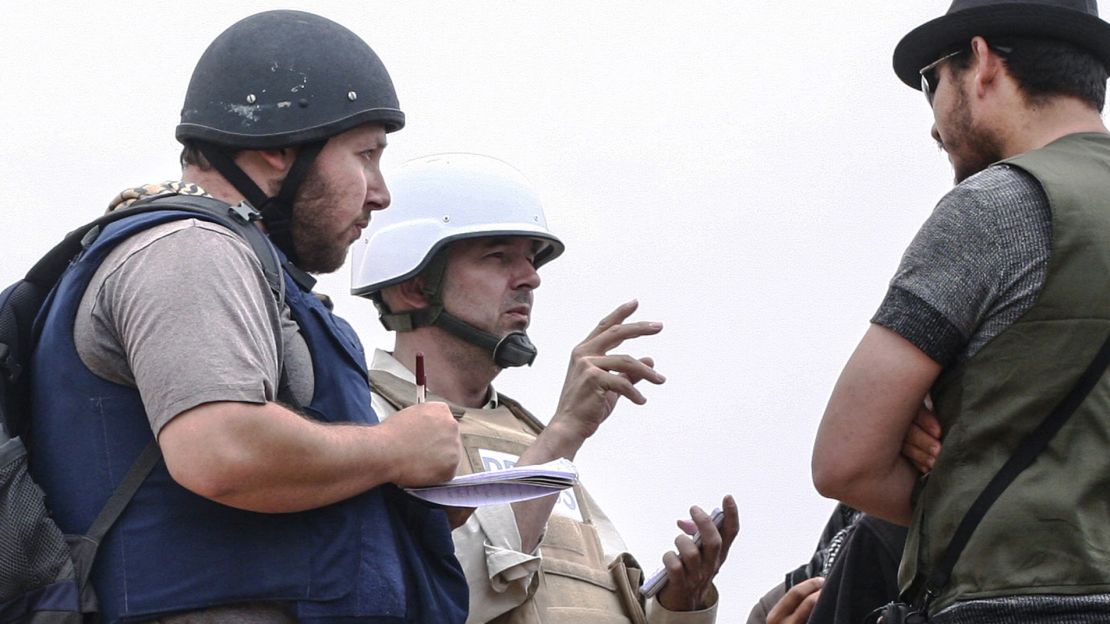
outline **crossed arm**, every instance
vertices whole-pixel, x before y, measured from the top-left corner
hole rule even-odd
[[[822,495],[842,501],[867,513],[901,525],[909,525],[911,517],[910,495],[919,470],[902,454],[903,442],[917,423],[929,421],[925,400],[930,388],[941,371],[941,366],[904,338],[880,325],[872,325],[847,363],[834,389],[819,427],[812,458],[812,473],[815,486]]]

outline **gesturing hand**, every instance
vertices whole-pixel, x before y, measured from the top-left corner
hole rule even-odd
[[[659,333],[663,324],[656,322],[624,322],[638,307],[638,302],[634,300],[620,306],[600,321],[596,328],[572,351],[567,374],[556,411],[549,426],[567,428],[582,440],[592,435],[611,412],[619,398],[623,396],[637,404],[644,404],[647,399],[634,387],[641,379],[656,384],[661,384],[666,380],[663,375],[654,370],[654,362],[650,357],[636,358],[629,355],[608,353],[626,340]]]

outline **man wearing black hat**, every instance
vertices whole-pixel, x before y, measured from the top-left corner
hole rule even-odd
[[[1110,377],[1103,375],[1042,452],[1005,488],[978,523],[947,576],[941,559],[972,504],[1021,443],[1077,386],[1110,331],[1110,137],[1101,119],[1110,55],[1110,25],[1099,18],[1094,0],[956,0],[945,15],[906,34],[894,52],[894,71],[904,83],[922,90],[935,115],[932,133],[953,164],[957,186],[941,200],[908,249],[871,326],[847,364],[833,392],[819,430],[813,457],[814,482],[821,493],[910,528],[899,575],[904,599],[939,622],[1110,621]],[[901,440],[917,419],[933,409],[943,427],[943,447],[931,472],[919,482],[917,470],[900,454]]]

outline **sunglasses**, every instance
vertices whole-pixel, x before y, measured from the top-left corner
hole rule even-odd
[[[934,94],[939,82],[939,77],[937,69],[941,63],[956,56],[969,51],[967,47],[944,55],[919,70],[921,90],[930,106],[932,106]],[[989,48],[1003,54],[1007,54],[1012,52],[1012,48],[1004,46],[998,46],[987,44]]]
[[[937,73],[937,69],[941,63],[965,52],[967,49],[961,49],[942,56],[919,70],[921,90],[930,106],[932,106],[935,90],[939,83],[939,76]]]

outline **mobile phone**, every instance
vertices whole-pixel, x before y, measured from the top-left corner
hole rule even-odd
[[[666,567],[661,567],[643,582],[640,588],[641,594],[646,600],[656,595],[666,583]],[[720,508],[716,508],[710,515],[717,528],[720,529],[724,520],[724,511]],[[702,540],[700,532],[696,532],[692,537],[695,544],[700,547]]]

